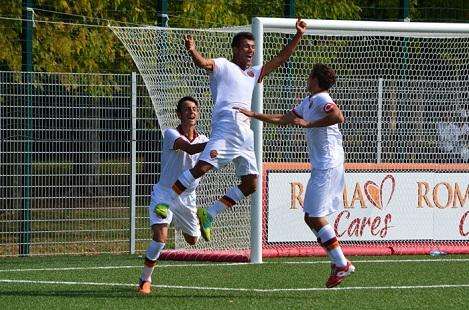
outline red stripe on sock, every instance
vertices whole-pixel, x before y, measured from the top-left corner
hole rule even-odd
[[[323,243],[322,242],[322,246],[329,250],[331,250],[339,246],[338,238],[334,237]]]
[[[156,265],[156,261],[149,260],[148,258],[145,258],[144,265],[151,268],[155,266]]]
[[[186,188],[178,179],[173,185],[172,187],[173,191],[177,193],[179,195],[186,190]]]
[[[222,202],[225,206],[230,207],[234,206],[236,203],[236,201],[235,201],[229,197],[228,196],[224,196],[220,198],[220,202]]]

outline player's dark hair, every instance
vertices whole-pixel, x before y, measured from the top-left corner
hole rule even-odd
[[[318,63],[314,65],[312,71],[311,69],[310,77],[315,77],[317,78],[319,87],[324,90],[329,90],[336,82],[336,73],[333,69],[326,65],[324,64]]]
[[[252,33],[248,32],[239,32],[233,37],[231,46],[234,47],[239,47],[241,43],[244,39],[255,41],[254,35]]]
[[[182,97],[177,103],[177,106],[176,111],[180,113],[182,112],[182,104],[186,101],[190,101],[196,104],[197,108],[199,105],[198,101],[194,98],[190,96],[184,96],[186,97]]]

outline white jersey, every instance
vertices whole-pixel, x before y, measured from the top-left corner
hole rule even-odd
[[[249,126],[249,118],[233,109],[234,106],[251,110],[251,101],[254,88],[260,77],[262,70],[262,66],[256,66],[248,68],[244,71],[237,65],[224,58],[217,58],[212,60],[216,63],[210,76],[210,87],[213,100],[215,104],[212,113],[212,128],[217,127],[225,127],[229,132],[233,125],[237,126],[241,125],[245,125]]]
[[[329,169],[343,164],[344,160],[344,152],[342,144],[342,135],[339,130],[338,123],[330,126],[324,127],[306,128],[306,135],[310,160],[313,168],[318,169]],[[325,117],[335,103],[327,92],[322,92],[311,96],[307,97],[297,106],[292,110],[293,113],[307,121],[316,121]]]
[[[181,133],[176,129],[170,128],[165,130],[163,134],[164,136],[163,141],[161,161],[161,172],[159,182],[154,186],[163,189],[171,189],[173,185],[183,171],[193,168],[198,159],[200,153],[191,155],[181,150],[175,150],[173,149],[175,141],[179,138],[181,138],[193,144],[203,143],[209,141],[206,136],[201,134],[196,136],[191,142]],[[191,195],[194,191],[187,190],[181,195],[184,196]]]

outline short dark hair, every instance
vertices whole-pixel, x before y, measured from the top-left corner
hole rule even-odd
[[[336,72],[330,67],[326,65],[321,63],[316,63],[313,67],[310,74],[311,77],[316,77],[318,81],[318,84],[321,89],[328,90],[336,83]]]
[[[231,46],[233,47],[231,48],[238,47],[239,47],[241,43],[244,39],[255,41],[254,35],[252,33],[248,32],[239,32],[233,37]]]
[[[182,108],[182,104],[186,101],[190,101],[195,103],[198,108],[199,104],[198,101],[194,98],[190,96],[184,96],[177,102],[177,106],[176,111],[180,113],[181,113]]]

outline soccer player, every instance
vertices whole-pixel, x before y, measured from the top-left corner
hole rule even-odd
[[[171,187],[181,172],[194,166],[200,153],[204,148],[209,138],[197,132],[196,123],[199,115],[198,102],[189,95],[180,99],[177,104],[177,115],[181,122],[177,128],[168,128],[164,132],[161,163],[162,163],[160,179],[154,186],[151,195],[151,201],[148,209],[153,237],[147,249],[143,268],[138,287],[138,291],[145,295],[151,292],[151,276],[157,260],[166,243],[168,232],[168,226],[173,220],[176,227],[180,229],[187,243],[194,246],[200,235],[199,221],[196,214],[196,195],[193,189],[186,191],[175,200],[170,207],[164,203],[172,190]]]
[[[262,114],[244,109],[238,110],[245,115],[262,121],[280,125],[297,125],[306,128],[306,136],[310,160],[312,165],[311,176],[308,182],[304,200],[304,220],[315,235],[321,245],[327,252],[331,261],[332,272],[326,283],[327,288],[334,287],[342,282],[344,278],[354,272],[355,268],[344,256],[334,230],[327,220],[327,216],[340,210],[343,205],[344,171],[344,153],[342,145],[342,135],[337,124],[345,122],[340,108],[334,102],[328,92],[336,80],[336,75],[334,70],[323,64],[315,64],[308,78],[308,90],[311,94],[290,111],[284,114]]]
[[[196,66],[205,69],[210,72],[210,84],[212,97],[215,104],[212,114],[211,131],[210,139],[194,168],[184,171],[173,185],[174,197],[188,190],[192,190],[197,184],[197,180],[213,168],[220,169],[233,161],[237,176],[241,178],[241,183],[228,189],[225,195],[207,209],[198,208],[197,212],[201,225],[202,237],[209,242],[211,235],[211,230],[213,218],[226,209],[233,206],[245,197],[253,193],[256,189],[258,173],[254,149],[254,141],[249,118],[233,109],[233,107],[251,109],[251,99],[255,85],[261,82],[264,77],[286,62],[296,47],[306,29],[306,23],[298,19],[296,23],[296,34],[277,56],[262,66],[252,66],[255,49],[255,42],[252,34],[248,32],[241,32],[235,35],[231,43],[233,53],[231,62],[225,58],[205,59],[196,49],[192,36],[185,36],[185,46]]]

